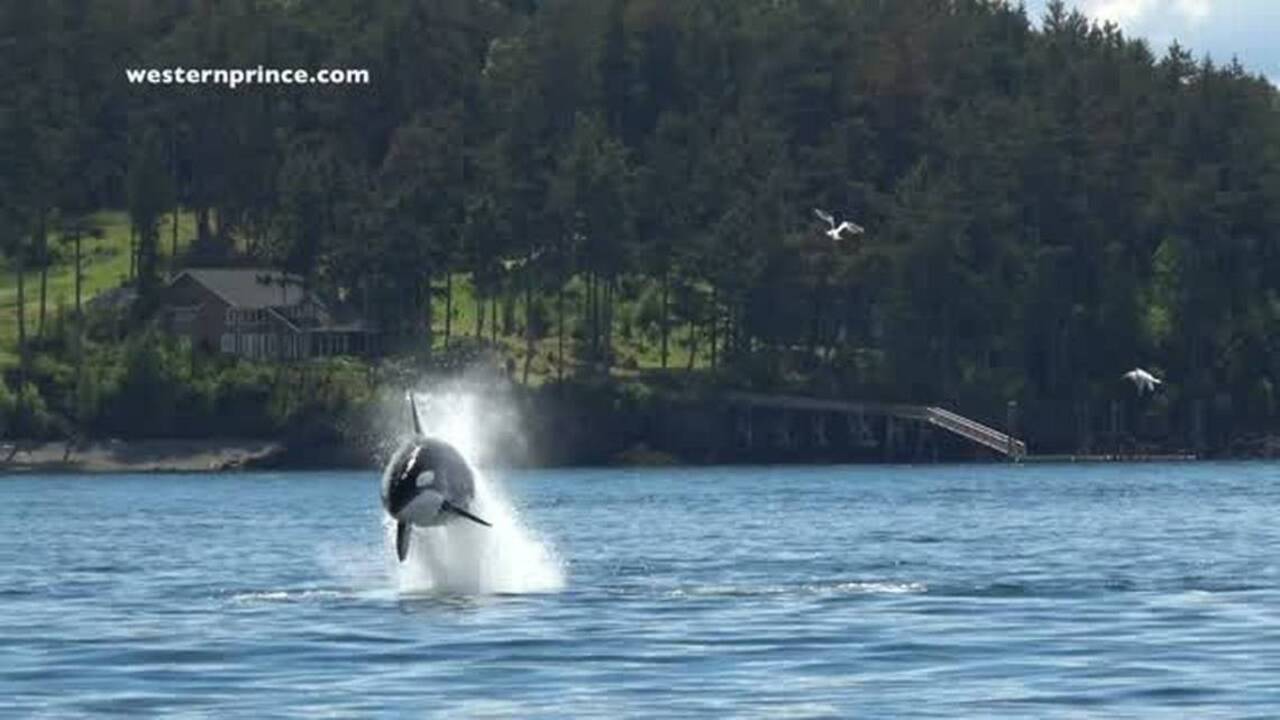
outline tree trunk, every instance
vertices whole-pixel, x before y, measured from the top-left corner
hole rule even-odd
[[[564,310],[565,302],[565,283],[562,277],[557,296],[557,382],[563,381],[564,354],[565,342],[565,314]]]
[[[424,279],[425,289],[425,296],[423,301],[422,316],[424,325],[425,345],[427,356],[429,358],[433,349],[434,342],[433,311],[433,278],[431,274],[427,273]]]
[[[953,402],[957,399],[953,395],[951,378],[953,340],[953,324],[951,320],[950,304],[943,307],[943,323],[942,352],[939,361],[939,374],[941,379],[942,393],[943,398]]]
[[[592,301],[591,305],[592,321],[592,360],[594,364],[600,358],[602,324],[601,311],[601,300],[600,279],[598,275],[592,272]]]
[[[361,311],[363,317],[366,322],[372,322],[371,309],[371,305],[369,289],[369,281],[367,275],[362,273],[360,277]],[[370,355],[373,355],[374,349],[372,346],[373,340],[371,336],[366,342],[365,352]],[[382,321],[379,320],[379,326]]]
[[[84,367],[84,341],[83,318],[77,316],[75,323],[75,371],[76,375],[74,393],[74,407],[72,416],[78,424],[84,424],[88,419],[87,414],[84,410],[83,399],[85,378]],[[196,353],[192,353],[193,358]]]
[[[137,291],[143,314],[152,311],[157,288],[158,270],[158,259],[159,227],[156,223],[155,218],[148,218],[142,228],[138,229]]]
[[[588,271],[587,276],[586,310],[585,315],[588,335],[587,339],[590,358],[594,361],[595,356],[598,345],[597,330],[595,282],[595,276],[593,271]]]
[[[498,340],[499,330],[499,306],[501,299],[501,291],[499,290],[490,301],[490,331],[491,341],[496,344]]]
[[[740,348],[740,309],[738,303],[731,300],[726,306],[726,325],[722,363],[738,355]]]
[[[49,264],[47,214],[45,210],[41,208],[38,229],[38,256],[41,270],[40,279],[40,294],[37,337],[44,339],[47,302],[47,281]]]
[[[75,304],[76,315],[79,319],[82,314],[82,236],[81,229],[78,225],[74,230],[74,240],[75,262],[74,270]]]
[[[711,302],[709,347],[710,357],[710,368],[715,369],[717,365],[717,349],[719,317],[719,292],[718,287],[713,285]]]
[[[501,308],[501,332],[504,337],[510,337],[517,334],[516,325],[516,307],[519,294],[517,289],[509,281],[504,284],[502,295],[503,300]]]
[[[131,281],[136,276],[137,258],[137,229],[131,218],[130,227],[130,234],[129,255],[130,261],[128,277]]]
[[[21,378],[19,388],[21,388],[21,383],[25,381],[25,372],[27,368],[27,346],[25,308],[25,249],[20,245],[17,249],[15,260],[17,275],[17,291],[18,337]]]
[[[689,337],[689,354],[686,371],[693,371],[698,348],[698,324],[695,320],[691,318],[688,323]]]
[[[818,351],[821,320],[822,293],[823,289],[820,284],[814,291],[811,313],[810,323],[811,323],[808,354],[812,357],[816,356]]]
[[[604,287],[604,304],[602,310],[602,340],[601,357],[605,365],[606,371],[612,367],[613,361],[612,351],[613,347],[612,337],[613,329],[613,305],[615,294],[615,280],[611,275],[606,281]]]
[[[82,311],[82,228],[77,224],[73,231],[74,249],[75,325],[75,364],[76,377],[74,395],[74,407],[73,416],[78,424],[82,424],[88,419],[84,412],[83,403],[84,375],[84,319]]]
[[[529,382],[529,376],[533,357],[535,350],[533,300],[533,284],[530,275],[526,270],[524,279],[525,325],[526,344],[524,362],[522,372],[522,384],[527,386]]]
[[[661,367],[664,371],[668,368],[669,354],[670,319],[670,307],[669,303],[670,293],[670,270],[664,269],[662,276],[660,329],[661,337]]]
[[[210,209],[207,207],[199,207],[196,209],[197,231],[197,243],[204,247],[211,239],[210,216]]]
[[[179,217],[179,206],[175,204],[173,211],[172,222],[171,253],[170,262],[171,274],[176,274],[177,270],[178,256],[178,239]]]
[[[475,295],[476,316],[475,329],[475,336],[477,340],[483,340],[484,325],[485,319],[485,309],[484,300],[479,291],[478,284],[473,284]]]
[[[453,295],[452,271],[446,272],[446,287],[445,306],[446,314],[444,330],[444,347],[447,352],[449,348],[451,336]]]
[[[582,276],[585,284],[585,291],[582,295],[578,314],[580,326],[579,330],[580,338],[576,355],[580,358],[585,354],[589,353],[591,344],[591,280],[590,271],[586,271]]]

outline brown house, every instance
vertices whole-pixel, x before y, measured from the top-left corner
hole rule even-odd
[[[168,285],[162,298],[162,319],[170,333],[189,338],[195,347],[255,359],[297,359],[343,355],[371,355],[377,351],[377,335],[364,320],[345,308],[335,307],[303,289],[300,278],[273,270],[249,268],[205,268],[181,271]]]

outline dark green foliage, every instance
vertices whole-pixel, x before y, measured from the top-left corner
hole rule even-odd
[[[208,358],[192,352],[190,347],[149,331],[116,346],[90,346],[87,368],[77,396],[74,368],[49,352],[36,355],[29,370],[32,380],[16,392],[0,389],[0,428],[10,436],[38,438],[64,437],[70,429],[67,420],[75,420],[76,434],[100,437],[137,438],[274,437],[286,434],[338,435],[344,419],[371,400],[373,380],[365,366],[340,360],[313,361],[285,368]]]
[[[31,383],[25,383],[15,392],[10,391],[7,385],[0,384],[0,434],[6,437],[19,437],[37,439],[46,439],[58,436],[62,427],[58,418],[50,412],[44,399],[35,385]]]
[[[1230,433],[1274,428],[1280,355],[1280,99],[1269,83],[1232,65],[1198,62],[1177,46],[1163,54],[1055,4],[1037,25],[1016,4],[983,0],[548,0],[542,3],[459,0],[167,3],[0,3],[0,236],[11,267],[46,262],[43,226],[54,213],[73,219],[95,205],[128,206],[139,232],[137,276],[145,303],[156,283],[160,218],[179,203],[196,213],[200,249],[229,248],[297,271],[316,287],[360,302],[406,351],[435,348],[432,304],[451,300],[455,277],[472,279],[475,328],[449,325],[449,336],[510,337],[527,358],[553,354],[584,374],[608,369],[621,342],[639,350],[649,365],[715,366],[743,383],[885,399],[948,403],[999,424],[1010,399],[1020,403],[1023,431],[1042,450],[1107,444],[1135,434],[1186,446],[1220,445]],[[276,427],[331,412],[364,391],[330,395],[281,369],[201,364],[180,348],[137,339],[68,395],[62,375],[32,368],[49,406],[105,431],[157,432],[174,427]],[[278,67],[365,67],[373,74],[368,87],[139,87],[123,82],[123,67],[258,65]],[[818,206],[867,226],[866,237],[832,243],[811,213]],[[1139,400],[1119,375],[1139,364],[1169,379],[1159,398]]]

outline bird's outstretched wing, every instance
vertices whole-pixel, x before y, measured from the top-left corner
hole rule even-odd
[[[523,268],[527,264],[538,260],[544,252],[544,248],[539,248],[526,256],[514,258],[504,258],[498,260],[504,269],[509,272],[514,270]]]
[[[834,228],[836,225],[834,218],[831,214],[825,212],[818,208],[814,208],[814,212],[817,217],[827,223]]]
[[[1163,381],[1141,368],[1137,368],[1122,375],[1122,378],[1133,383],[1138,390],[1139,394],[1152,391],[1159,385],[1163,383]]]
[[[863,227],[851,222],[845,221],[836,229],[837,235],[842,234],[847,231],[855,235],[859,235],[864,234],[865,231]]]

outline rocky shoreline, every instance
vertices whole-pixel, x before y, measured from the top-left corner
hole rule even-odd
[[[107,440],[78,442],[52,442],[10,441],[0,442],[0,474],[55,473],[152,473],[227,472],[265,470],[376,469],[380,461],[371,455],[343,445],[300,446],[274,440],[246,439],[215,439],[193,440],[155,439],[151,440]],[[1199,459],[1239,460],[1275,459],[1280,457],[1280,439],[1269,438],[1248,443],[1237,443],[1230,455],[1207,458],[1188,453],[1049,454],[1028,456],[1027,462],[1124,462],[1191,461]],[[663,466],[700,463],[695,459],[651,448],[642,442],[594,463],[574,463],[570,457],[551,462],[551,466],[572,466],[582,464],[630,466]],[[793,457],[772,461],[786,464],[806,464]],[[545,463],[515,462],[516,467],[540,466]]]
[[[239,439],[167,440],[115,440],[79,442],[0,442],[0,474],[37,472],[46,473],[106,473],[221,472],[248,469],[272,462],[286,451],[280,442]]]

